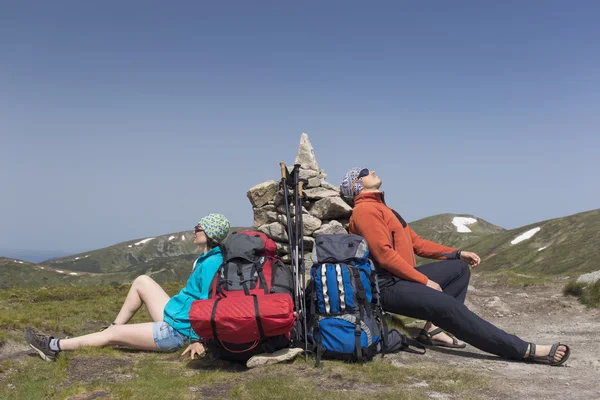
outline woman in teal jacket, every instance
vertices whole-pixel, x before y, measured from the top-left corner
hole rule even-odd
[[[183,354],[189,353],[193,359],[195,354],[203,355],[204,349],[199,342],[199,338],[191,327],[188,314],[193,300],[208,299],[208,293],[212,279],[222,262],[222,255],[220,245],[227,235],[230,227],[229,221],[222,214],[210,214],[200,220],[194,231],[194,243],[200,247],[202,253],[194,263],[192,272],[185,287],[172,298],[149,276],[143,275],[135,279],[120,311],[111,326],[99,332],[73,338],[56,339],[48,335],[41,334],[28,327],[25,333],[26,342],[46,361],[54,361],[61,351],[74,350],[83,346],[101,347],[111,345],[119,345],[140,350],[173,351],[183,347],[187,341],[190,344]],[[144,303],[154,322],[134,324],[127,324],[140,308]]]

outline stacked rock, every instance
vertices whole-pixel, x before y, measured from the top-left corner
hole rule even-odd
[[[324,181],[327,176],[317,163],[313,148],[306,133],[302,133],[295,164],[300,164],[299,177],[308,181],[303,190],[304,195],[302,213],[304,238],[305,263],[308,267],[312,262],[310,256],[315,239],[318,235],[347,233],[348,219],[351,214],[352,209],[342,198],[338,187]],[[280,187],[280,180],[268,180],[253,187],[246,193],[254,209],[254,228],[264,233],[276,242],[278,250],[278,254],[284,262],[290,262],[290,256],[287,231],[287,223],[283,192]],[[296,211],[291,200],[290,212],[293,219]],[[293,167],[288,167],[291,173]]]

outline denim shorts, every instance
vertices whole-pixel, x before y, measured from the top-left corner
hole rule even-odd
[[[157,347],[158,351],[168,352],[176,350],[184,346],[187,339],[187,337],[183,335],[169,325],[168,323],[162,321],[160,322],[153,322],[153,335],[155,343]]]

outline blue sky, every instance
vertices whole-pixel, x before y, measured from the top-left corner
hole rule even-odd
[[[593,1],[487,1],[357,2],[353,1],[257,2],[140,2],[20,1],[0,4],[0,247],[81,252],[128,240],[188,229],[209,212],[223,212],[236,226],[252,225],[252,209],[244,193],[258,182],[279,177],[278,162],[293,163],[302,131],[308,133],[319,163],[335,185],[351,166],[369,166],[382,178],[388,202],[410,221],[443,212],[470,213],[508,229],[599,207],[600,85],[600,3]]]

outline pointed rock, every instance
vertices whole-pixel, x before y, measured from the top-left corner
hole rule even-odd
[[[315,158],[314,149],[311,144],[306,133],[302,133],[299,146],[297,155],[295,160],[295,164],[300,164],[303,169],[312,170],[317,172],[321,171]]]

